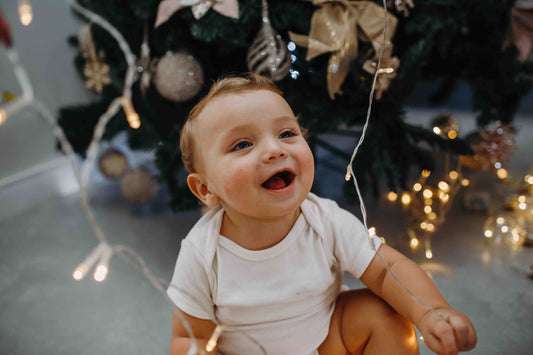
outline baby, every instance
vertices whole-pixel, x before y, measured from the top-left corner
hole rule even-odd
[[[314,159],[298,121],[279,89],[268,79],[255,74],[240,77],[228,77],[215,83],[208,94],[192,110],[182,130],[180,146],[185,167],[189,172],[187,182],[191,191],[209,210],[196,224],[182,243],[168,295],[182,312],[200,346],[205,346],[215,328],[215,321],[225,329],[213,353],[251,355],[266,353],[275,355],[344,354],[418,354],[418,346],[413,324],[419,329],[428,347],[437,354],[451,354],[472,349],[477,341],[473,325],[465,315],[451,308],[427,275],[413,262],[376,238],[369,240],[368,232],[357,218],[330,200],[320,198],[310,192],[314,176]],[[178,316],[174,313],[170,354],[186,354],[191,346],[189,334]],[[340,291],[345,270],[360,279],[369,289]],[[437,312],[428,309],[415,300],[390,276],[375,250],[379,252],[388,266],[411,291]]]

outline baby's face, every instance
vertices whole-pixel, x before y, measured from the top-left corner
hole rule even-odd
[[[228,213],[235,213],[244,217],[259,218],[274,218],[295,212],[306,197],[312,186],[314,175],[314,160],[310,149],[300,129],[297,119],[286,101],[276,93],[266,90],[258,90],[235,94],[229,94],[218,97],[208,104],[194,121],[193,130],[196,140],[199,173],[203,174],[208,186]]]

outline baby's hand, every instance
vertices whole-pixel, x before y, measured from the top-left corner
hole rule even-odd
[[[423,337],[424,341],[428,348],[437,354],[441,355],[456,354],[460,351],[467,351],[473,349],[477,342],[477,338],[475,330],[470,320],[461,312],[448,308],[441,308],[437,311],[442,314],[447,321],[443,320],[439,315],[429,310],[416,325]]]

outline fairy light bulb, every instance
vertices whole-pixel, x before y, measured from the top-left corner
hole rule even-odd
[[[444,181],[440,181],[438,184],[439,189],[445,192],[448,192],[450,188],[450,186]]]
[[[394,191],[390,191],[387,195],[387,199],[392,202],[395,202],[397,200],[398,196]]]
[[[507,233],[509,231],[509,227],[505,225],[501,227],[501,230],[503,233]]]
[[[24,26],[28,26],[32,22],[33,16],[33,12],[32,7],[29,1],[30,0],[19,0],[18,12],[19,14],[20,21]]]
[[[524,202],[522,202],[518,204],[518,208],[522,210],[526,210],[527,208],[527,204]]]
[[[455,181],[458,177],[458,172],[456,171],[450,171],[449,176],[451,180]]]
[[[449,194],[446,193],[442,191],[440,192],[439,193],[439,199],[443,202],[447,202],[449,199]]]
[[[417,192],[421,191],[422,189],[422,185],[419,183],[415,183],[413,186],[413,190]]]
[[[432,191],[429,189],[425,189],[423,192],[423,196],[428,199],[432,197],[433,195]]]
[[[432,210],[431,206],[427,205],[424,207],[424,211],[427,215],[428,214],[432,212]]]
[[[422,171],[421,176],[424,178],[426,178],[430,176],[431,172],[430,170],[425,169],[423,170]]]
[[[406,192],[405,191],[402,195],[401,200],[402,204],[405,206],[409,205],[411,202],[411,196]]]
[[[430,232],[432,232],[436,230],[436,228],[434,224],[430,223],[428,223],[426,229]]]
[[[100,259],[93,275],[94,279],[98,282],[104,281],[107,277],[109,269],[109,263],[113,253],[112,248],[105,242],[104,248],[101,253]]]
[[[497,224],[502,224],[506,221],[505,220],[504,218],[500,216],[499,218],[498,216],[496,220]]]
[[[441,130],[440,128],[435,126],[434,128],[433,126],[433,132],[438,135],[440,135],[442,131]]]
[[[428,215],[428,219],[433,220],[437,219],[437,214],[434,212],[430,212]]]
[[[426,250],[425,255],[427,259],[432,259],[433,257],[433,255],[431,249],[427,249],[429,250]]]
[[[139,116],[134,109],[130,98],[128,97],[122,97],[121,103],[123,108],[126,115],[127,120],[131,128],[135,129],[139,128],[141,124]]]
[[[533,184],[533,176],[531,175],[526,175],[524,179],[526,183],[531,184]]]
[[[418,247],[419,243],[419,240],[416,238],[411,238],[410,242],[410,246],[414,249],[414,248]]]
[[[470,181],[468,179],[464,178],[463,180],[462,178],[461,185],[465,187],[470,185]]]
[[[207,352],[210,352],[214,350],[217,344],[219,338],[222,332],[222,327],[219,325],[217,325],[212,335],[208,341],[205,348]]]
[[[78,281],[82,280],[96,263],[101,255],[106,243],[102,242],[77,266],[72,275],[73,279]]]
[[[345,181],[349,181],[351,178],[350,166],[348,166],[346,172],[345,177]]]
[[[503,168],[501,168],[497,170],[497,176],[498,178],[503,180],[504,179],[508,177],[508,171]]]
[[[447,135],[448,135],[448,138],[453,140],[454,139],[457,137],[457,132],[454,130],[450,130]]]
[[[428,224],[426,224],[428,223],[424,221],[420,223],[420,228],[424,230],[427,229]]]
[[[493,236],[493,231],[491,230],[485,230],[484,232],[484,236],[487,238],[492,238]]]
[[[518,202],[522,203],[526,202],[526,197],[524,195],[520,195],[518,198]]]

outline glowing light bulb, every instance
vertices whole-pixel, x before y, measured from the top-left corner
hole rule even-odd
[[[376,228],[374,227],[372,227],[368,229],[369,236],[372,238],[376,236]]]
[[[420,223],[420,228],[424,230],[427,228],[427,222],[424,221]]]
[[[430,176],[431,172],[430,170],[425,169],[421,171],[423,172],[421,173],[422,177],[426,178]]]
[[[392,202],[396,201],[398,197],[398,196],[394,191],[390,191],[387,195],[388,200]]]
[[[526,197],[523,195],[522,195],[518,197],[518,202],[522,202],[520,203],[526,202]]]
[[[84,270],[80,267],[79,267],[75,269],[72,275],[73,279],[77,281],[79,281],[83,279],[85,277],[87,270]]]
[[[440,181],[438,184],[439,189],[440,189],[445,192],[448,192],[450,188],[450,186],[444,181]]]
[[[417,192],[420,191],[421,191],[422,187],[423,186],[419,183],[415,183],[413,186],[413,190]]]
[[[431,198],[427,198],[425,199],[424,200],[424,204],[430,206],[432,205],[433,201]]]
[[[505,233],[509,231],[509,227],[504,225],[504,226],[501,227],[501,231]]]
[[[449,194],[446,193],[441,191],[440,193],[439,191],[439,199],[443,202],[447,202],[449,199]]]
[[[436,230],[436,228],[434,224],[430,223],[428,223],[426,229],[430,232],[432,232]]]
[[[527,204],[523,202],[522,202],[518,204],[519,209],[524,210],[526,210],[527,206]]]
[[[19,5],[18,9],[19,17],[21,22],[24,26],[28,26],[32,21],[33,17],[33,14],[32,7],[28,0],[19,0]]]
[[[347,167],[347,170],[345,176],[345,181],[349,181],[351,178],[350,167]]]
[[[435,220],[437,218],[437,214],[434,212],[432,212],[428,214],[428,218],[431,220]]]
[[[432,197],[433,195],[432,191],[430,189],[426,189],[423,191],[423,195],[425,198],[429,198],[428,199]]]
[[[433,132],[438,135],[442,132],[440,128],[435,126],[434,128],[433,126]]]
[[[131,99],[128,97],[122,97],[121,104],[123,108],[126,115],[127,120],[131,128],[135,129],[139,128],[141,124],[139,116],[135,111],[132,104]]]
[[[428,214],[432,212],[432,210],[431,206],[428,205],[424,207],[424,211],[427,215]]]
[[[456,171],[450,171],[449,175],[450,179],[455,180],[458,178],[458,172]]]
[[[448,133],[448,138],[451,139],[455,139],[457,136],[457,132],[454,130],[450,130]]]
[[[496,222],[499,224],[503,224],[505,221],[506,220],[502,217],[497,217]]]
[[[413,248],[416,248],[419,244],[419,240],[416,238],[411,238],[410,242],[410,246]]]
[[[83,279],[89,271],[96,263],[107,245],[107,243],[103,242],[93,249],[93,251],[77,266],[72,275],[73,279],[79,281]]]
[[[430,250],[426,250],[425,255],[427,259],[431,259],[433,256],[432,251]]]
[[[93,276],[96,281],[100,282],[104,281],[107,277],[109,269],[109,263],[113,253],[112,249],[106,242],[102,251],[100,259],[98,264],[95,269]]]
[[[108,272],[108,268],[104,265],[98,265],[95,271],[94,275],[94,279],[99,282],[101,282],[105,280],[107,276]]]
[[[484,236],[487,238],[491,238],[493,236],[493,232],[490,230],[485,230],[484,232]]]
[[[405,191],[402,195],[401,200],[402,204],[406,206],[410,204],[411,202],[411,196],[406,192]]]
[[[497,177],[501,179],[504,179],[508,177],[508,171],[503,168],[501,168],[497,170]]]
[[[461,182],[462,186],[469,186],[470,182],[469,180],[465,178],[464,180],[463,178]]]
[[[531,175],[526,175],[524,179],[526,183],[531,184],[533,184],[533,176]]]
[[[219,325],[217,325],[212,335],[206,345],[206,346],[205,350],[209,352],[214,350],[217,344],[219,338],[222,332],[222,327]]]

